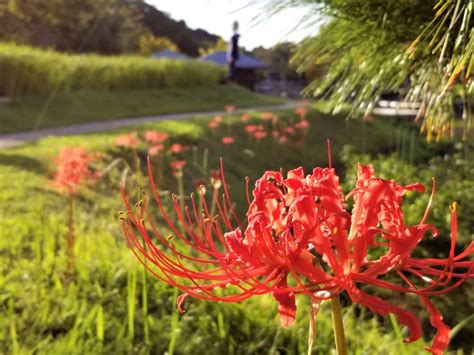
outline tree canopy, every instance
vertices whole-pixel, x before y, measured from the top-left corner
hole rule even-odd
[[[474,1],[470,0],[300,0],[273,0],[278,9],[290,6],[311,5],[313,10],[313,18],[326,19],[318,34],[303,41],[292,60],[302,72],[313,66],[322,66],[328,68],[324,76],[316,77],[307,89],[307,93],[326,97],[336,111],[343,102],[352,102],[351,116],[369,114],[383,92],[388,90],[400,92],[405,100],[421,103],[417,118],[424,121],[422,127],[429,138],[452,134],[455,120],[455,106],[457,102],[462,102],[465,133],[469,130],[471,106],[474,90],[472,70],[474,65],[474,18],[473,13]]]
[[[185,21],[175,21],[166,14],[141,0],[79,0],[75,1],[67,0],[9,0],[0,2],[0,40],[53,48],[60,51],[77,52],[92,52],[106,54],[127,53],[140,51],[140,39],[151,39],[146,35],[152,35],[156,37],[166,38],[175,44],[180,51],[191,56],[198,56],[200,48],[213,47],[220,38],[201,29],[193,30],[187,27]]]
[[[120,0],[84,0],[78,1],[56,0],[10,0],[6,3],[0,2],[0,21],[2,25],[0,29],[0,39],[49,47],[62,51],[81,52],[94,52],[109,54],[135,51],[138,43],[138,38],[145,30],[135,4]]]

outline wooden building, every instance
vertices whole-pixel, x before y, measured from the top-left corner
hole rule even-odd
[[[269,65],[255,58],[245,54],[240,53],[238,60],[236,64],[237,68],[235,80],[237,84],[244,86],[252,90],[255,90],[255,86],[258,81],[261,80],[262,75],[261,75],[263,71],[269,68]],[[200,60],[216,63],[216,64],[228,66],[227,57],[227,53],[224,51],[217,51],[213,53],[200,58]]]

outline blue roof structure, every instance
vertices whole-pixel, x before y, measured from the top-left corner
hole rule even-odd
[[[269,65],[251,56],[240,53],[239,58],[236,63],[237,68],[246,69],[265,69],[269,67]],[[224,51],[217,51],[215,52],[200,58],[200,60],[206,61],[213,62],[217,64],[226,65],[228,64],[227,59],[227,53]]]
[[[177,59],[186,60],[190,58],[184,54],[171,50],[161,50],[163,51],[158,51],[153,53],[151,56],[151,57],[156,58],[164,58]]]

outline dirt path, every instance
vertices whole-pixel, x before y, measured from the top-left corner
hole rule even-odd
[[[192,117],[207,116],[211,116],[226,113],[222,111],[211,111],[209,112],[191,112],[175,114],[168,114],[152,116],[134,117],[112,120],[97,122],[93,122],[81,124],[76,124],[68,126],[40,129],[33,131],[22,132],[0,135],[0,148],[9,148],[18,146],[22,144],[46,137],[51,136],[58,136],[73,135],[97,132],[118,128],[137,125],[148,122],[167,120],[178,120]],[[275,111],[295,108],[302,105],[297,101],[289,101],[284,104],[268,106],[252,107],[236,110],[236,113],[241,113],[253,111]]]

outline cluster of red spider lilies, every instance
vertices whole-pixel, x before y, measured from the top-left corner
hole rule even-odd
[[[258,141],[262,140],[268,137],[272,138],[274,142],[281,144],[287,143],[290,137],[304,139],[308,131],[310,123],[306,118],[309,109],[304,107],[299,107],[294,111],[298,117],[297,122],[279,120],[279,116],[271,112],[265,112],[255,117],[247,113],[243,113],[240,117],[241,121],[245,123],[244,129],[250,139]],[[232,136],[231,129],[225,117],[221,115],[217,115],[209,122],[208,126],[214,136],[218,135],[219,128],[227,123],[227,128],[221,139],[222,144],[233,144],[235,140]],[[231,110],[227,109],[228,114],[234,112],[235,108]],[[253,119],[254,123],[249,123]]]
[[[407,191],[424,192],[424,186],[418,183],[406,186],[377,177],[371,166],[359,165],[355,188],[344,198],[335,169],[317,167],[307,176],[301,167],[290,171],[284,176],[280,171],[267,171],[256,181],[251,198],[247,181],[247,197],[249,204],[245,222],[238,219],[229,195],[221,162],[220,180],[225,195],[221,201],[215,192],[212,203],[216,207],[214,214],[202,194],[191,196],[189,208],[174,202],[177,219],[167,214],[164,204],[157,191],[149,163],[150,184],[158,211],[173,236],[165,237],[155,225],[146,195],[132,208],[123,192],[127,213],[121,217],[123,230],[132,251],[138,259],[156,278],[182,290],[183,294],[177,300],[179,310],[187,296],[213,301],[238,302],[258,295],[271,294],[278,303],[278,310],[282,326],[291,326],[296,316],[295,294],[303,294],[310,297],[312,306],[311,334],[314,334],[314,318],[322,302],[329,299],[334,305],[336,347],[341,355],[345,352],[344,340],[338,295],[345,292],[353,302],[383,316],[393,313],[409,331],[407,342],[417,341],[422,335],[421,324],[415,315],[402,307],[362,290],[361,286],[366,285],[418,296],[430,315],[430,322],[437,332],[428,351],[439,355],[447,348],[449,341],[449,327],[443,323],[441,315],[429,298],[447,293],[474,276],[474,262],[470,258],[474,250],[473,242],[461,253],[455,254],[457,231],[457,204],[452,204],[451,245],[446,258],[424,258],[412,256],[416,247],[426,235],[437,236],[437,228],[426,222],[435,190],[433,185],[430,202],[420,223],[410,226],[405,224],[401,207],[403,196]],[[352,199],[354,204],[351,212],[346,209],[346,199]],[[181,245],[186,245],[189,253],[185,252]]]
[[[146,151],[148,156],[156,163],[157,180],[161,182],[165,171],[170,173],[178,181],[178,189],[182,190],[182,180],[183,170],[188,162],[183,154],[190,148],[180,143],[170,141],[169,134],[160,131],[148,130],[139,135],[136,131],[115,137],[115,146],[130,151],[132,155],[132,161],[128,163],[136,175],[140,174],[140,165],[139,152]],[[60,192],[67,196],[69,209],[68,216],[68,258],[70,266],[70,275],[74,272],[73,250],[74,245],[73,196],[79,192],[82,185],[94,183],[100,178],[100,171],[91,167],[91,163],[100,159],[102,154],[96,153],[89,153],[82,147],[65,147],[60,152],[57,158],[57,168],[53,182]],[[287,134],[294,134],[291,130],[298,129],[305,131],[308,125],[306,118],[308,110],[304,107],[296,108],[296,113],[300,118],[299,122],[295,124],[293,129],[291,126],[285,127]],[[228,105],[224,107],[228,116],[217,115],[210,121],[209,126],[212,134],[216,134],[217,129],[223,121],[223,117],[227,118],[234,113],[237,108],[233,105]],[[261,139],[267,136],[265,125],[254,125],[253,135],[257,139]],[[278,117],[268,112],[261,114],[263,121],[272,121],[272,127],[283,126],[277,124]],[[229,135],[224,135],[220,138],[222,145],[234,144],[235,138]],[[218,174],[212,170],[209,174],[211,186],[219,182]],[[241,116],[242,121],[247,122],[253,118],[250,114],[246,113]],[[198,190],[206,183],[201,179],[196,179],[195,184]],[[280,133],[273,128],[272,134],[276,138]],[[169,159],[169,166],[164,166],[165,158]],[[252,125],[247,125],[247,132]],[[230,125],[228,124],[228,132],[230,132]],[[284,136],[279,141],[283,142]]]
[[[182,155],[188,148],[178,143],[171,142],[167,133],[146,130],[141,136],[133,133],[116,137],[116,145],[131,150],[134,169],[140,171],[137,147],[147,147],[151,198],[143,194],[142,200],[133,207],[128,202],[125,188],[122,192],[128,214],[121,216],[123,232],[133,252],[141,263],[157,278],[184,291],[177,301],[180,311],[187,295],[210,301],[237,302],[259,295],[271,294],[277,302],[282,326],[291,326],[296,316],[295,295],[304,294],[311,299],[311,328],[314,333],[314,319],[322,301],[329,300],[335,304],[332,311],[338,313],[338,294],[345,293],[353,301],[383,316],[393,313],[409,331],[408,341],[415,341],[422,336],[420,322],[414,314],[400,306],[366,292],[361,286],[366,285],[417,296],[430,314],[430,322],[437,331],[429,351],[438,355],[447,348],[449,341],[449,327],[443,323],[441,315],[429,298],[447,293],[474,276],[473,242],[461,253],[455,254],[457,231],[457,210],[455,202],[451,207],[452,213],[450,245],[446,258],[421,258],[413,255],[422,238],[438,235],[437,230],[427,220],[435,189],[433,184],[430,202],[420,223],[410,226],[405,223],[401,207],[403,196],[407,191],[424,192],[424,187],[418,183],[406,186],[377,177],[371,166],[359,165],[355,188],[344,198],[335,169],[317,167],[306,176],[301,167],[290,171],[285,176],[280,171],[266,171],[255,183],[252,194],[247,180],[248,210],[244,221],[239,220],[228,190],[223,169],[210,172],[211,200],[206,195],[206,182],[197,178],[195,192],[185,204],[182,174],[187,161]],[[89,163],[98,157],[79,148],[66,148],[60,155],[55,184],[72,197],[82,183],[96,180],[99,174],[90,169]],[[258,118],[264,122],[248,124],[254,118],[248,114],[242,114],[246,132],[257,141],[268,137],[281,144],[297,132],[304,132],[309,126],[306,107],[295,110],[300,119],[293,123],[282,122],[272,113],[264,113]],[[172,198],[172,216],[160,196],[157,181],[161,183],[164,170],[171,173],[177,180],[179,193]],[[208,125],[214,135],[226,129],[219,129],[228,117],[216,116]],[[342,326],[335,326],[337,349],[344,347]],[[229,126],[220,140],[223,144],[235,143]],[[158,227],[154,225],[156,212],[167,225]],[[163,166],[164,155],[170,156],[169,169]],[[351,212],[345,205],[348,199],[354,200]],[[227,106],[227,114],[235,113],[235,106]],[[156,202],[155,209],[148,206],[151,199]],[[152,166],[158,169],[158,175],[152,173]],[[224,197],[220,199],[221,189]]]

